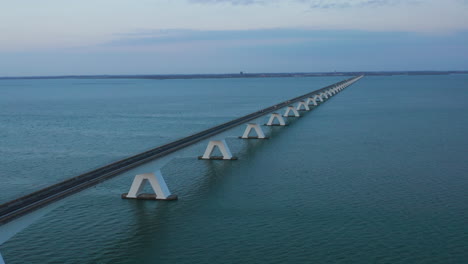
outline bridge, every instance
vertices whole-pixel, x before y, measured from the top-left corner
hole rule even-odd
[[[283,117],[289,117],[292,111],[294,117],[300,116],[298,111],[309,111],[311,106],[317,106],[338,93],[363,77],[363,75],[341,81],[331,85],[288,100],[197,133],[172,142],[129,157],[76,176],[0,205],[0,236],[2,231],[1,227],[54,203],[71,195],[86,189],[147,162],[161,158],[203,140],[240,125],[271,113],[267,126],[282,126],[287,125]],[[176,195],[171,194],[159,170],[155,173],[143,174],[136,176],[128,193],[123,194],[121,198],[134,199],[171,200],[177,199]],[[216,141],[210,141],[204,155],[198,158],[202,159],[215,159],[230,160],[234,159],[224,139]],[[266,139],[265,135],[258,124],[249,123],[245,132],[240,138],[247,139]],[[156,194],[141,194],[142,187],[146,182],[150,183]],[[216,157],[210,156],[215,148],[220,148],[222,156]],[[16,232],[11,232],[12,234],[0,239],[0,245]],[[283,115],[275,113],[285,108],[287,109]],[[249,136],[252,130],[258,135],[254,137]],[[4,263],[0,254],[0,264]],[[296,102],[298,106],[293,106]]]

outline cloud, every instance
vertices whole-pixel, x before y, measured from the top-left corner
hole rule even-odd
[[[356,7],[369,7],[388,6],[392,6],[402,4],[409,4],[418,3],[423,0],[268,0],[270,1],[262,0],[188,0],[192,3],[211,4],[215,4],[228,3],[234,5],[248,5],[263,4],[283,2],[292,2],[303,3],[308,5],[312,8],[317,9],[322,9],[339,8],[337,9]],[[468,0],[458,0],[461,1],[467,2]]]
[[[118,49],[161,50],[179,52],[182,50],[203,48],[201,49],[216,49],[220,47],[259,46],[267,46],[282,45],[315,41],[324,41],[334,37],[326,33],[314,33],[313,31],[302,29],[267,29],[245,30],[201,30],[179,29],[166,29],[162,30],[143,30],[121,34],[116,34],[114,40],[101,45],[100,47]]]
[[[228,3],[234,5],[243,5],[260,4],[264,4],[268,2],[264,0],[188,0],[193,3],[212,4]]]
[[[185,29],[171,30],[142,30],[114,35],[115,40],[98,47],[58,51],[18,53],[8,52],[4,53],[0,52],[0,72],[4,75],[52,75],[83,74],[152,74],[197,73],[220,73],[244,71],[249,72],[287,72],[385,70],[452,70],[468,68],[468,31],[455,33],[450,35],[436,35],[407,32],[380,32],[349,30],[314,30],[291,28],[279,28],[275,29],[241,30],[189,30]]]
[[[407,1],[399,0],[352,0],[354,1],[346,0],[302,0],[302,2],[308,2],[312,8],[320,8],[324,9],[333,8],[339,8],[362,7],[368,7],[389,6],[393,6],[401,4],[413,4],[421,1],[415,0],[405,0]]]
[[[232,46],[239,45],[256,46],[257,44],[262,46],[287,44],[296,43],[313,43],[317,44],[338,43],[358,44],[359,43],[372,43],[376,45],[388,45],[395,42],[404,41],[424,45],[429,41],[439,40],[440,36],[435,36],[424,34],[405,32],[380,32],[356,30],[319,30],[295,28],[272,28],[270,29],[240,30],[202,30],[180,29],[142,30],[120,34],[116,34],[114,40],[100,45],[103,47],[133,47],[137,48],[182,45],[189,47],[195,45],[214,47],[218,45]],[[448,40],[451,36],[443,36]]]

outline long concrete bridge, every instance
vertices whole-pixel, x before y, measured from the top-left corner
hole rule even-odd
[[[280,126],[287,125],[282,117],[289,117],[292,111],[293,115],[298,117],[301,110],[305,111],[310,110],[310,106],[316,106],[338,93],[364,76],[357,76],[339,82],[266,108],[189,136],[127,158],[120,160],[50,186],[0,205],[0,228],[4,225],[64,198],[88,188],[147,162],[160,158],[242,124],[271,113],[267,126],[276,125]],[[122,198],[169,200],[177,199],[176,195],[172,195],[166,185],[162,176],[159,171],[153,174],[142,174],[136,176],[129,192],[122,195]],[[220,141],[210,141],[206,152],[199,159],[220,159],[229,160],[236,159],[231,153],[224,140]],[[248,139],[252,138],[261,139],[266,138],[258,124],[248,124],[245,133],[240,138]],[[149,182],[155,191],[155,195],[140,194],[144,182]],[[212,157],[211,154],[217,146],[223,155],[222,157]],[[249,137],[251,131],[257,132],[257,137]],[[282,115],[277,112],[285,108],[286,112]],[[0,254],[0,264],[4,263]],[[293,106],[296,102],[298,106]],[[4,242],[0,240],[0,244]]]

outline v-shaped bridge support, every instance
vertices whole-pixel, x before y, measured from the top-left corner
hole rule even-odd
[[[263,131],[259,125],[255,123],[248,123],[246,129],[244,133],[240,138],[245,139],[267,139]],[[254,137],[249,136],[252,130],[254,130],[258,136]]]
[[[278,113],[272,113],[268,121],[265,125],[268,126],[286,126],[286,124],[284,118]],[[275,124],[274,121],[277,119],[279,123],[280,124]]]
[[[136,175],[128,193],[122,194],[122,198],[127,199],[157,200],[177,200],[177,195],[171,194],[168,188],[160,170],[155,171],[157,172],[152,173],[148,173]],[[144,188],[147,183],[149,183],[153,190],[155,194],[148,194],[142,193]]]
[[[233,157],[233,156],[225,140],[214,140],[209,142],[206,150],[205,151],[204,155],[199,157],[199,159],[210,160],[237,160],[237,157]],[[212,154],[215,148],[219,148],[220,152],[221,152],[222,156],[212,156]]]
[[[288,106],[286,109],[285,113],[284,113],[283,117],[288,117],[290,116],[290,112],[293,112],[294,117],[300,117],[300,115],[296,109],[297,108],[295,108],[292,106]]]
[[[310,109],[308,105],[310,104],[306,103],[308,102],[303,101],[299,102],[296,108],[297,111],[309,111]]]

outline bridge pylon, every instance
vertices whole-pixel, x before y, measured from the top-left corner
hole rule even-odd
[[[286,123],[283,117],[278,113],[272,113],[268,121],[265,125],[268,126],[286,126]],[[277,120],[278,120],[279,124],[275,124],[274,121]]]
[[[290,117],[290,112],[293,112],[295,118],[296,117],[300,117],[300,115],[298,111],[292,106],[288,106],[286,109],[285,113],[284,113],[283,117]]]
[[[255,123],[250,123],[248,124],[247,125],[246,130],[245,130],[243,135],[239,138],[244,139],[268,139],[268,137],[266,137],[263,131],[259,125]],[[258,136],[254,137],[249,136],[252,130],[254,130]]]
[[[198,159],[209,160],[237,160],[237,157],[234,157],[231,152],[225,140],[213,140],[209,142],[207,147],[203,155],[204,156],[199,156]],[[219,149],[222,155],[223,156],[212,156],[212,154],[216,147],[217,148]]]
[[[323,98],[324,98],[323,94],[321,93],[315,96],[318,96],[318,98],[320,102],[324,102]]]
[[[315,97],[309,97],[306,102],[308,105],[313,104],[311,105],[316,106],[318,105],[316,99],[318,99],[318,96],[313,96]]]
[[[299,102],[296,108],[297,111],[309,111],[310,109],[308,105],[309,104],[304,101],[300,101],[302,102]]]
[[[152,200],[165,200],[169,201],[178,199],[177,195],[171,194],[167,185],[160,170],[158,170],[153,173],[148,173],[136,175],[130,188],[129,192],[122,194],[122,199],[129,199]],[[154,194],[143,193],[143,189],[148,182],[153,190]]]

